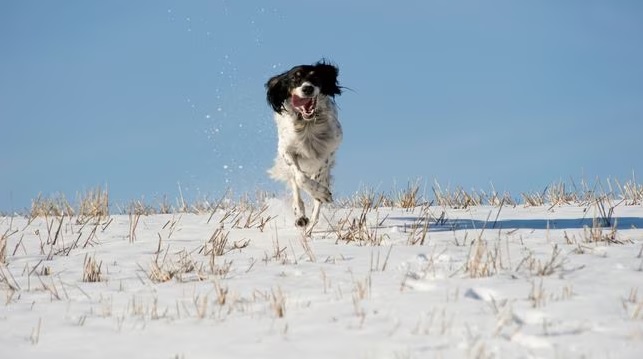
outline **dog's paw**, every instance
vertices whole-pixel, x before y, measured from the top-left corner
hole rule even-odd
[[[333,201],[332,197],[332,193],[326,188],[324,187],[315,193],[314,198],[319,201],[323,203],[329,203]]]
[[[305,227],[308,225],[309,221],[309,220],[307,217],[303,216],[296,219],[295,224],[298,227]]]

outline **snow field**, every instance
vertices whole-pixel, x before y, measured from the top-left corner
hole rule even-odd
[[[126,355],[141,358],[432,358],[542,357],[637,358],[643,351],[643,293],[639,293],[643,277],[643,210],[640,206],[619,206],[614,209],[612,228],[593,228],[592,208],[576,205],[549,207],[502,207],[480,206],[460,210],[436,207],[356,209],[325,209],[318,230],[307,240],[293,225],[287,203],[272,199],[263,211],[231,207],[211,215],[177,214],[142,216],[115,215],[98,219],[0,217],[0,230],[6,248],[0,271],[0,353],[6,358],[112,358]]]

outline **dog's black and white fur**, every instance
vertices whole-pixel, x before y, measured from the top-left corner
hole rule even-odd
[[[296,226],[305,228],[306,234],[310,234],[319,217],[321,204],[333,201],[330,190],[331,170],[335,161],[335,154],[342,140],[342,130],[339,121],[334,97],[341,94],[341,89],[338,83],[338,68],[323,61],[312,65],[297,66],[288,71],[273,77],[266,83],[267,93],[267,100],[273,109],[278,132],[278,153],[273,167],[268,171],[272,178],[286,182],[291,186],[293,197],[293,208]],[[304,204],[301,197],[301,189],[311,195],[315,202],[310,219],[306,216]]]

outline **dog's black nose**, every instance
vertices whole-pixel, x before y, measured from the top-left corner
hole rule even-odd
[[[311,96],[314,92],[314,87],[310,85],[304,85],[301,90],[303,94],[307,96]]]

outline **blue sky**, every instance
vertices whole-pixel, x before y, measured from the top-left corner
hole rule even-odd
[[[417,178],[457,186],[507,190],[518,196],[520,191],[536,191],[559,179],[628,178],[643,171],[643,2],[637,1],[342,1],[64,1],[25,1],[0,2],[0,210],[22,210],[39,194],[65,193],[69,197],[99,185],[108,186],[113,203],[143,198],[151,202],[164,195],[176,199],[180,185],[186,197],[215,196],[231,188],[237,193],[263,188],[283,192],[282,186],[269,180],[264,171],[271,166],[276,147],[276,136],[271,112],[265,101],[263,84],[271,76],[295,65],[327,58],[340,66],[340,83],[349,88],[338,100],[345,135],[335,172],[335,194],[348,195],[364,185],[387,191]]]

